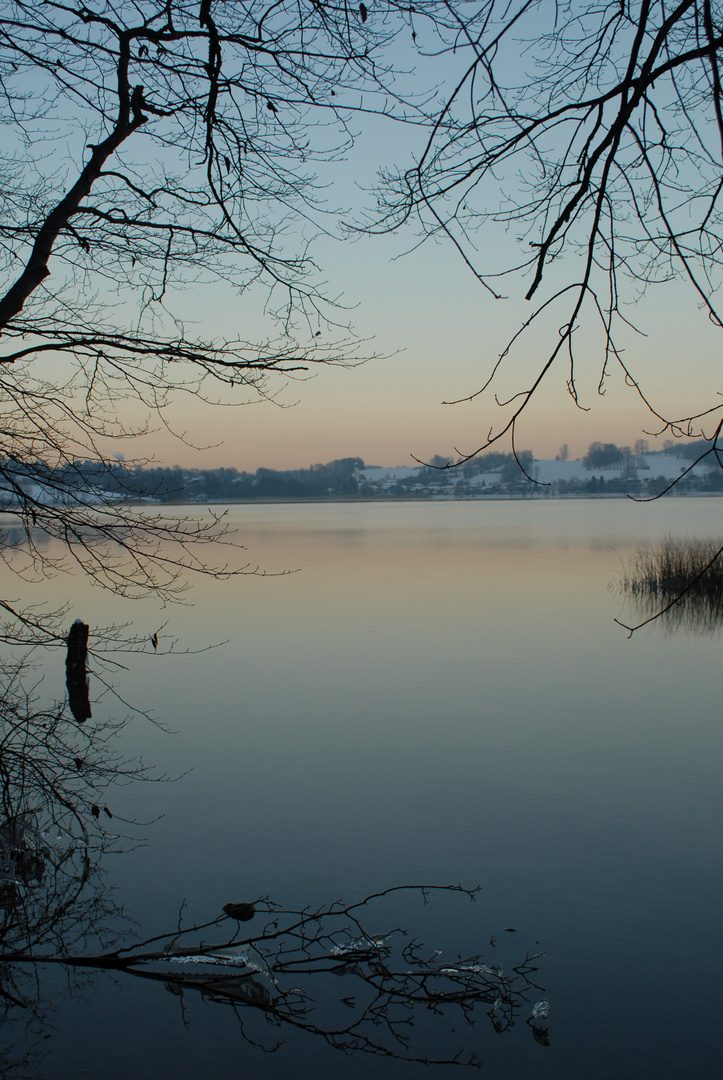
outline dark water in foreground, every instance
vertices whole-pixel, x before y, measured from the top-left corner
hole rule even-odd
[[[649,628],[630,639],[612,620],[627,613],[616,586],[634,544],[670,534],[717,535],[723,504],[719,500],[679,499],[647,506],[608,501],[237,507],[231,511],[251,560],[271,571],[301,567],[297,575],[195,585],[188,608],[126,607],[78,584],[74,614],[98,624],[129,615],[150,634],[165,620],[182,645],[229,644],[196,656],[138,659],[113,679],[118,690],[178,732],[166,736],[139,719],[124,734],[126,748],[178,779],[168,784],[129,785],[113,796],[115,813],[147,822],[148,845],[106,860],[107,876],[144,936],[173,926],[184,898],[188,920],[214,917],[225,902],[269,895],[291,908],[357,898],[402,883],[481,885],[476,903],[445,896],[425,907],[414,897],[379,915],[405,925],[446,958],[481,952],[488,964],[515,964],[528,949],[541,952],[538,999],[550,1001],[550,1047],[536,1043],[522,1013],[514,1028],[498,1036],[483,1009],[475,1027],[420,1014],[415,1037],[431,1054],[473,1050],[488,1078],[711,1078],[719,1076],[721,898],[721,639]],[[40,973],[49,1010],[35,1075],[50,1080],[78,1077],[302,1077],[434,1077],[435,1071],[389,1058],[341,1055],[315,1034],[270,1027],[255,1009],[232,1010],[188,993],[182,1001],[160,984],[96,974],[70,997],[60,976]],[[124,712],[108,694],[94,706],[94,717]],[[44,690],[61,698],[63,676],[48,673]],[[465,1071],[446,1064],[435,1075],[462,1075]],[[22,1038],[17,1027],[4,1033],[13,1046]]]

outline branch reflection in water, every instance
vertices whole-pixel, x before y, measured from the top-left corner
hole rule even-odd
[[[70,993],[77,984],[76,973],[87,977],[100,971],[153,981],[177,996],[183,1011],[185,994],[199,995],[207,1005],[226,1005],[247,1042],[269,1051],[283,1044],[283,1029],[307,1032],[343,1053],[363,1052],[416,1063],[481,1066],[479,1057],[453,1030],[461,1018],[471,1027],[484,1015],[497,1033],[519,1025],[543,1045],[549,1045],[548,1004],[536,979],[540,952],[529,951],[507,969],[476,952],[445,959],[392,920],[391,912],[410,918],[414,906],[449,900],[474,901],[478,890],[459,886],[395,886],[347,905],[339,900],[321,907],[285,908],[267,897],[220,906],[219,915],[202,924],[184,925],[184,908],[165,931],[128,946],[129,924],[106,882],[100,865],[104,854],[127,852],[133,843],[134,822],[118,822],[111,809],[113,787],[136,780],[156,778],[139,763],[129,762],[113,752],[112,740],[123,724],[77,721],[62,704],[43,709],[23,687],[30,670],[19,664],[5,668],[0,713],[0,999],[6,1036],[20,1023],[30,1027],[38,1047],[49,1018],[44,983],[49,969],[66,971]],[[32,1054],[27,1033],[3,1062],[5,1076],[28,1076]],[[440,1052],[442,1041],[452,1049]]]
[[[39,698],[40,677],[30,661],[7,661],[0,670],[0,948],[0,1006],[6,1043],[16,1036],[18,1023],[28,1029],[0,1058],[4,1076],[25,1075],[35,1060],[32,1044],[49,1020],[49,1000],[35,963],[16,964],[13,959],[20,954],[31,957],[108,948],[126,935],[129,923],[104,877],[102,863],[105,853],[127,851],[137,843],[135,823],[118,818],[111,809],[114,788],[136,781],[161,779],[140,762],[127,760],[113,745],[125,725],[122,721],[87,722],[72,715],[62,703],[43,704]]]

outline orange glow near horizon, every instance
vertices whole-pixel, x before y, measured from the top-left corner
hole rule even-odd
[[[407,465],[439,455],[467,454],[483,445],[492,424],[498,431],[503,413],[491,393],[453,406],[441,403],[474,394],[483,384],[500,353],[531,312],[519,289],[506,300],[496,302],[481,288],[450,247],[429,245],[400,260],[401,238],[365,238],[357,244],[328,243],[319,262],[331,269],[332,288],[359,305],[344,312],[363,342],[359,351],[383,356],[349,368],[320,367],[306,379],[270,382],[267,390],[277,398],[229,408],[205,405],[193,396],[180,397],[166,418],[189,445],[160,430],[122,449],[126,456],[153,456],[159,464],[204,468],[227,466],[250,472],[262,467],[288,469],[355,455],[374,465]],[[582,455],[594,439],[628,445],[645,436],[655,449],[654,432],[661,430],[612,359],[603,397],[597,394],[605,345],[591,316],[576,334],[576,378],[580,408],[575,406],[566,388],[570,360],[560,356],[518,424],[517,448],[530,448],[537,458],[553,458],[566,442],[572,459]],[[657,410],[674,419],[721,403],[717,376],[721,334],[704,318],[682,285],[659,285],[648,296],[623,311],[640,329],[621,328],[617,341],[625,361]],[[254,313],[252,298],[233,300],[202,289],[181,295],[191,330],[241,340],[275,333]],[[555,343],[565,311],[560,309],[542,326],[524,335],[508,358],[496,390],[507,399],[530,385]],[[509,451],[507,435],[494,448]],[[710,435],[714,425],[710,420],[703,428]]]

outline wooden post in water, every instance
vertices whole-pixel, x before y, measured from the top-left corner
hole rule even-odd
[[[84,623],[80,619],[76,619],[70,629],[67,639],[66,674],[66,682],[69,705],[72,715],[78,723],[83,723],[92,716],[89,699],[89,687],[86,669],[87,647],[89,632],[89,625]]]

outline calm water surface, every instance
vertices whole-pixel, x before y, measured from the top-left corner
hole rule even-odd
[[[113,680],[124,697],[151,711],[178,734],[165,735],[138,719],[125,735],[127,746],[177,779],[174,783],[125,787],[112,798],[117,814],[150,822],[147,846],[108,860],[106,872],[144,935],[173,925],[184,897],[189,917],[212,918],[225,902],[268,894],[291,906],[357,898],[390,885],[419,882],[482,885],[476,904],[412,906],[403,919],[446,956],[479,952],[516,961],[528,947],[544,950],[539,976],[550,1004],[550,1048],[537,1045],[525,1025],[497,1036],[483,1014],[475,1029],[454,1035],[483,1060],[486,1078],[711,1078],[719,1075],[721,883],[721,637],[668,634],[657,625],[628,638],[613,619],[628,616],[617,585],[635,544],[669,535],[719,536],[723,501],[679,498],[642,507],[622,500],[234,507],[229,512],[252,563],[270,572],[299,568],[298,574],[195,584],[188,608],[128,607],[74,582],[75,615],[100,624],[130,616],[149,636],[164,620],[184,648],[229,642],[201,655],[139,658]],[[293,1036],[271,1056],[244,1041],[232,1011],[198,1001],[181,1006],[160,984],[128,985],[100,977],[69,1000],[49,978],[57,1007],[39,1076],[51,1080],[79,1077],[299,1077],[434,1076],[421,1066],[367,1057],[342,1057],[308,1035]],[[107,693],[94,707],[94,717],[123,714],[122,706]],[[45,678],[48,695],[63,696],[61,659]],[[463,1075],[445,1065],[435,1075]]]

